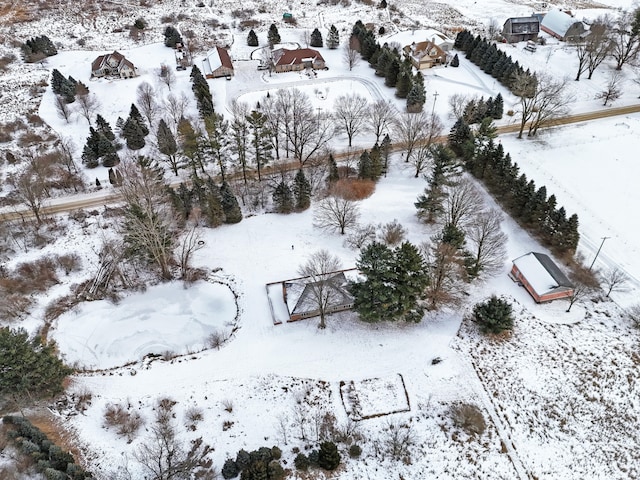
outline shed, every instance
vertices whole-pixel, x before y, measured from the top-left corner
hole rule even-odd
[[[556,38],[557,38],[563,41],[569,41],[581,38],[587,30],[583,22],[577,21],[567,13],[559,10],[552,10],[546,13],[540,25],[541,30]]]
[[[502,30],[502,36],[510,43],[514,43],[522,41],[536,40],[540,29],[540,20],[535,16],[528,17],[513,17],[506,20]]]
[[[288,12],[284,12],[282,17],[284,21],[285,20],[292,20],[293,18],[293,14]]]
[[[545,254],[536,252],[530,252],[514,260],[510,275],[513,280],[519,282],[527,290],[537,303],[543,303],[562,298],[567,298],[572,296],[574,292],[574,286],[566,276],[549,256]]]

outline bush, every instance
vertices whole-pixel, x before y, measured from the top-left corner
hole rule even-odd
[[[451,407],[451,413],[454,424],[471,435],[482,435],[486,428],[486,423],[483,415],[479,408],[476,405],[467,403],[461,403]]]
[[[240,472],[236,463],[233,459],[227,459],[225,462],[221,472],[224,479],[227,480],[237,477]]]
[[[360,446],[356,444],[354,444],[350,446],[349,451],[349,455],[353,458],[357,458],[361,456],[362,450]]]
[[[395,218],[393,221],[388,223],[381,226],[380,237],[383,242],[384,243],[389,246],[395,246],[401,243],[405,238],[407,231]]]
[[[476,304],[473,311],[474,319],[480,326],[482,333],[499,333],[505,330],[511,330],[513,326],[512,306],[506,300],[498,298],[494,295],[487,302]]]
[[[323,469],[331,471],[336,469],[340,463],[341,457],[336,445],[334,442],[326,441],[321,443],[320,448],[318,455],[318,465]]]
[[[295,458],[294,460],[294,464],[297,470],[305,471],[309,468],[310,464],[309,458],[303,453],[299,453]]]
[[[375,189],[375,184],[372,180],[358,179],[341,179],[336,181],[331,189],[331,193],[334,195],[344,199],[353,201],[365,199],[372,195]]]
[[[118,435],[126,437],[129,443],[133,440],[137,431],[143,422],[141,417],[138,412],[130,412],[123,406],[119,404],[108,404],[105,410],[104,417],[104,422],[106,427],[114,427]]]
[[[275,446],[274,445],[271,449],[271,454],[273,459],[276,460],[280,460],[282,456],[282,451],[279,447]]]

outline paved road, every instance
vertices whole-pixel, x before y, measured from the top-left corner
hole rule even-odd
[[[44,215],[74,211],[81,208],[93,208],[121,201],[120,195],[108,189],[86,195],[57,198],[46,201],[41,211]],[[578,114],[570,115],[555,120],[554,125],[559,126],[610,117],[640,112],[640,104],[611,108]],[[22,205],[12,210],[0,212],[0,221],[12,220],[32,217],[31,212]],[[519,122],[496,127],[498,134],[513,133],[519,131]],[[333,155],[337,160],[350,155],[355,156],[360,154],[361,150],[351,150],[347,152],[339,152]],[[296,160],[286,166],[289,170],[299,169],[299,164]],[[392,151],[400,151],[403,147],[402,143],[392,144]],[[377,85],[364,81],[374,94]],[[447,141],[447,136],[440,136],[437,141],[443,142]],[[367,80],[353,76],[345,79]]]

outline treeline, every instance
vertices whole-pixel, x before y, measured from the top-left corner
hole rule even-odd
[[[377,76],[384,77],[386,86],[396,89],[395,97],[406,98],[406,107],[408,112],[415,113],[422,111],[426,98],[423,76],[419,71],[413,76],[413,67],[408,57],[402,58],[401,53],[397,48],[393,48],[386,44],[382,46],[377,41],[373,32],[365,27],[362,21],[358,20],[353,27],[350,42],[351,47],[359,51],[363,60],[367,61]]]
[[[520,65],[504,52],[498,49],[495,44],[478,35],[474,37],[468,30],[462,30],[456,37],[454,44],[455,48],[464,52],[467,59],[474,63],[486,73],[493,77],[506,87],[513,91],[515,78],[525,76],[533,76],[528,69],[525,71]]]
[[[465,168],[475,177],[483,181],[487,189],[511,216],[523,226],[540,238],[551,250],[559,254],[574,254],[579,241],[578,224],[578,217],[575,213],[568,218],[564,207],[558,207],[555,195],[548,196],[546,186],[536,187],[535,182],[519,171],[519,167],[504,150],[501,144],[496,144],[490,134],[487,141],[478,141],[473,134],[464,120],[460,119],[456,122],[449,136],[449,147],[457,154],[463,157]]]

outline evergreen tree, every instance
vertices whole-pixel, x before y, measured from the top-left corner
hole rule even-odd
[[[334,442],[326,441],[320,444],[319,454],[318,459],[318,465],[322,468],[326,470],[332,471],[336,469],[339,465],[341,461],[341,457],[336,445]]]
[[[358,165],[358,178],[363,179],[369,180],[373,180],[372,164],[369,152],[365,150],[362,153],[359,158]]]
[[[368,322],[376,322],[382,320],[389,319],[387,312],[391,307],[394,301],[392,289],[390,287],[393,277],[393,254],[389,247],[379,242],[373,242],[361,250],[360,256],[356,262],[356,267],[366,280],[350,284],[349,289],[354,298],[354,309],[362,320]]]
[[[223,182],[220,189],[222,206],[225,217],[225,223],[230,224],[238,223],[243,219],[240,207],[236,198],[227,182]]]
[[[138,150],[144,147],[146,143],[144,131],[141,127],[139,123],[132,118],[130,116],[125,122],[123,127],[122,134],[126,141],[127,147],[132,150]]]
[[[408,112],[413,113],[421,112],[424,104],[426,100],[426,94],[422,75],[419,71],[415,77],[410,91],[407,96],[406,107]]]
[[[332,154],[329,154],[328,160],[329,168],[328,182],[333,183],[339,180],[339,173],[337,165],[335,160]]]
[[[268,34],[267,35],[267,39],[270,46],[272,47],[276,44],[282,43],[281,42],[281,38],[277,28],[275,24],[272,23],[269,28]]]
[[[226,222],[226,219],[224,209],[222,203],[222,197],[220,188],[215,183],[212,178],[208,177],[205,184],[206,185],[205,196],[203,200],[200,204],[203,213],[208,226],[212,227],[216,227]]]
[[[493,106],[492,107],[491,112],[486,112],[494,119],[501,119],[503,115],[504,103],[502,95],[498,93],[493,102]]]
[[[45,35],[29,39],[24,43],[21,46],[23,57],[26,62],[36,62],[41,60],[46,57],[52,56],[57,54],[57,49],[51,40]]]
[[[371,176],[374,181],[378,180],[382,174],[383,170],[383,166],[381,153],[380,148],[376,142],[372,148],[369,155],[371,164]]]
[[[165,28],[164,34],[165,42],[165,46],[175,48],[178,43],[185,45],[180,34],[174,27],[170,25]]]
[[[115,135],[112,130],[110,124],[101,116],[103,115],[98,114],[96,120],[96,131],[102,134],[108,141],[115,142]]]
[[[400,319],[417,322],[421,321],[423,314],[423,308],[418,304],[428,283],[428,278],[425,261],[423,257],[415,246],[408,242],[403,242],[402,245],[394,250],[394,297],[393,309],[391,312],[393,319]]]
[[[402,98],[407,98],[409,93],[412,88],[413,81],[410,69],[406,68],[405,64],[403,64],[397,78],[396,89],[395,97]]]
[[[62,87],[64,83],[68,80],[61,74],[59,70],[54,68],[52,72],[51,85],[53,93],[57,95],[62,95]]]
[[[331,25],[327,38],[326,44],[329,49],[337,49],[339,45],[340,41],[339,40],[339,33],[335,25]]]
[[[323,40],[321,32],[316,27],[311,34],[310,39],[310,46],[315,47],[323,47]]]
[[[42,398],[50,398],[62,392],[63,388],[62,381],[73,372],[56,355],[56,347],[52,342],[44,343],[39,335],[31,339],[25,330],[14,330],[4,326],[0,330],[0,365],[2,365],[2,375],[0,375],[0,398],[11,400],[21,409],[26,402],[30,402]]]
[[[418,216],[426,222],[431,223],[435,221],[443,212],[443,203],[446,196],[445,187],[452,184],[453,178],[459,174],[459,168],[455,159],[454,153],[448,148],[438,144],[434,146],[432,150],[433,166],[432,172],[428,178],[428,184],[423,194],[419,196],[415,204],[414,204],[418,210]]]
[[[248,32],[247,43],[248,46],[257,47],[259,44],[258,38],[254,30],[252,29]]]
[[[311,196],[312,190],[311,185],[307,179],[302,169],[299,169],[294,179],[294,185],[293,190],[295,198],[295,206],[296,210],[301,211],[308,209],[311,203]]]
[[[176,156],[178,148],[175,138],[171,130],[163,119],[161,119],[158,125],[157,136],[158,151],[166,156],[171,169],[174,174],[178,176],[178,171],[179,167]]]
[[[394,56],[394,57],[389,64],[386,71],[385,76],[385,85],[389,87],[396,87],[397,82],[401,67],[400,62],[398,58]]]
[[[459,118],[454,124],[450,132],[448,139],[448,144],[452,151],[457,155],[462,156],[465,151],[469,148],[469,144],[473,149],[473,135],[469,126],[463,118]]]
[[[281,213],[287,214],[292,212],[294,207],[293,193],[291,189],[283,178],[278,184],[274,190],[273,195],[273,200],[276,212]]]
[[[391,63],[394,60],[394,56],[386,45],[380,49],[380,52],[375,60],[372,57],[373,64],[372,64],[375,68],[375,74],[378,76],[385,77],[388,69]]]
[[[459,67],[459,58],[457,53],[456,53],[450,63],[450,66],[453,67]]]
[[[149,134],[149,130],[143,118],[135,104],[132,103],[130,110],[129,118],[137,123],[144,137]]]
[[[194,93],[200,114],[204,118],[215,114],[213,103],[213,99],[207,82],[200,70],[196,65],[192,65],[192,70],[190,75],[192,83],[192,89]]]
[[[386,176],[388,169],[388,161],[390,156],[391,150],[391,141],[389,135],[390,134],[386,134],[382,141],[380,145],[380,149],[382,161],[382,168],[381,173]]]
[[[253,151],[254,161],[257,167],[258,179],[261,182],[261,175],[262,167],[268,164],[273,158],[272,152],[273,146],[271,142],[271,132],[267,125],[267,115],[254,110],[246,118],[251,135],[251,146]]]
[[[496,334],[506,330],[511,330],[513,326],[513,317],[511,304],[505,300],[499,298],[494,295],[487,301],[476,305],[473,310],[474,318],[479,325],[482,332],[487,333],[492,333]]]

